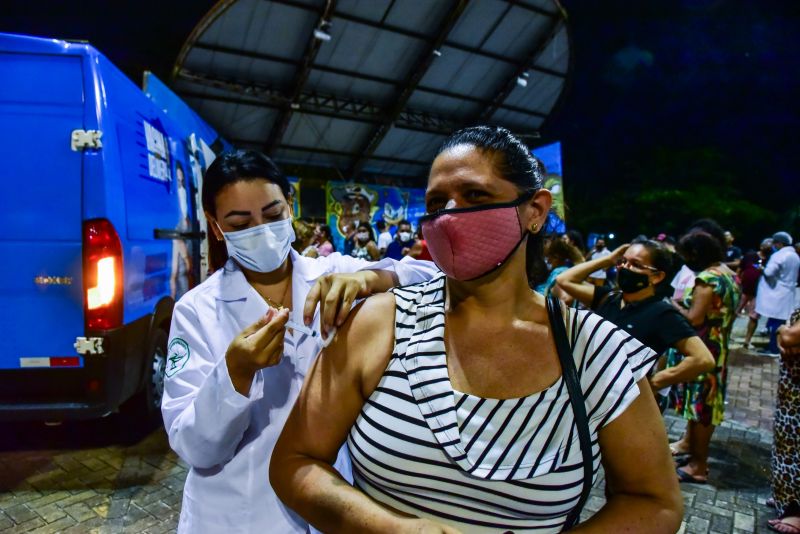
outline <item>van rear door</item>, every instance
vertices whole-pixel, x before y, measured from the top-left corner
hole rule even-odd
[[[84,333],[82,259],[82,152],[70,150],[71,131],[83,128],[85,94],[82,56],[22,53],[0,49],[0,198],[0,326],[0,369],[84,365],[73,346],[76,338]]]

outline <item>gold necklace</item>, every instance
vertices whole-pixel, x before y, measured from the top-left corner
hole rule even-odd
[[[269,306],[274,308],[279,311],[286,307],[282,304],[274,301],[265,294],[260,294],[265,300]],[[281,301],[285,302],[289,288],[292,284],[290,277],[286,285],[282,296]]]

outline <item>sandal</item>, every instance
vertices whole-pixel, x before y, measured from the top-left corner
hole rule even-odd
[[[687,465],[691,460],[691,455],[687,454],[683,456],[673,456],[673,459],[676,467],[683,467]]]
[[[790,523],[785,522],[783,519],[774,519],[768,521],[768,528],[776,532],[787,534],[800,534],[800,528]]]
[[[679,482],[693,483],[698,484],[705,484],[709,481],[707,480],[708,470],[706,473],[706,478],[701,478],[694,476],[690,474],[678,467],[676,469],[676,473],[678,477]],[[800,532],[797,533],[800,534]]]

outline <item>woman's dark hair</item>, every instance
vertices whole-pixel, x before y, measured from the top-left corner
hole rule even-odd
[[[666,247],[662,242],[650,239],[635,239],[630,245],[640,245],[645,248],[650,259],[651,266],[665,273],[664,277],[655,287],[656,295],[663,298],[672,294],[673,290],[670,283],[679,270],[677,256]]]
[[[506,180],[516,185],[521,193],[542,189],[544,175],[541,164],[532,154],[524,143],[505,128],[493,126],[475,126],[460,130],[452,134],[441,146],[436,155],[461,145],[470,145],[488,156],[496,172]],[[526,255],[526,267],[529,285],[533,287],[545,281],[548,275],[543,252],[543,239],[540,232],[528,236]]]
[[[695,229],[682,237],[679,241],[677,247],[679,254],[683,257],[687,264],[693,263],[688,266],[694,270],[704,270],[716,263],[723,261],[725,254],[723,246],[717,238],[711,234],[701,230]]]
[[[203,179],[201,198],[204,211],[216,215],[216,198],[220,191],[229,185],[241,181],[247,181],[262,179],[278,185],[288,202],[291,197],[292,188],[287,179],[271,159],[262,153],[251,150],[236,150],[220,154],[207,169]],[[208,231],[209,241],[209,263],[211,272],[223,267],[228,258],[227,249],[224,242],[212,238],[212,232]]]
[[[672,254],[661,242],[649,239],[645,239],[641,240],[635,240],[631,242],[631,245],[642,245],[648,253],[651,266],[659,270],[668,274],[674,263]]]
[[[184,178],[185,185],[189,185],[187,184],[186,183],[186,174],[184,170],[183,166],[181,162],[176,160],[175,163],[175,169],[176,179],[177,177],[177,172],[179,169]]]
[[[583,262],[584,260],[579,250],[574,246],[561,239],[554,240],[551,240],[546,249],[546,256],[552,259],[557,259],[563,264],[568,264],[575,265]]]
[[[695,221],[690,225],[687,231],[687,234],[697,231],[701,231],[710,235],[719,242],[724,254],[724,252],[727,248],[727,244],[722,227],[714,220],[710,218],[704,218]]]
[[[334,251],[336,250],[331,231],[330,226],[326,224],[319,224],[318,226],[319,230],[324,236],[327,241],[332,245]]]
[[[586,254],[585,241],[580,231],[574,229],[567,231],[565,235],[569,238],[570,242],[575,246],[582,255]]]

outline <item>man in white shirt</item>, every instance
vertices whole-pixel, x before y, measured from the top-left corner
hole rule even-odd
[[[792,238],[787,232],[778,232],[772,236],[775,251],[771,256],[765,267],[756,292],[756,311],[759,315],[768,317],[767,325],[770,335],[769,346],[762,353],[778,356],[779,350],[777,344],[777,329],[791,316],[794,306],[794,298],[800,264],[800,258],[792,246]]]
[[[597,238],[594,249],[590,256],[590,260],[599,259],[610,255],[611,253],[607,247],[604,238]],[[606,270],[601,269],[594,272],[588,277],[588,281],[596,286],[601,286],[605,285],[607,277]]]
[[[382,258],[385,254],[386,250],[389,245],[393,240],[393,236],[388,230],[386,223],[382,220],[376,221],[376,227],[379,233],[377,246],[379,250]]]

